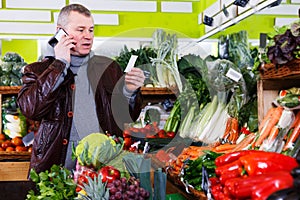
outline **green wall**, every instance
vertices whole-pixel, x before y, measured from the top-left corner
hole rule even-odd
[[[25,61],[25,62],[30,63],[36,61],[37,61],[38,55],[38,41],[36,40],[30,40],[26,39],[22,40],[23,39],[20,39],[16,40],[2,40],[2,51],[1,53],[3,57],[7,52],[14,52],[19,54]]]
[[[93,13],[111,13],[118,14],[119,18],[119,25],[95,25],[95,37],[123,37],[150,38],[156,28],[162,28],[171,33],[176,33],[179,38],[189,38],[196,39],[205,34],[205,24],[198,24],[198,15],[217,0],[192,0],[193,9],[192,13],[169,13],[161,12],[160,4],[161,0],[157,0],[157,13],[148,12],[144,13],[140,12],[115,12],[93,11]],[[276,16],[268,15],[253,15],[235,25],[230,27],[223,31],[211,37],[212,38],[217,38],[222,34],[226,34],[243,30],[247,31],[250,39],[258,39],[261,32],[269,32],[273,30],[274,21]],[[36,61],[38,58],[38,41],[32,40],[12,39],[14,40],[2,40],[2,55],[9,51],[14,51],[18,53],[28,62]],[[0,10],[5,9],[5,1],[2,1],[2,7]],[[182,1],[191,2],[187,0],[171,0],[174,1]],[[279,16],[282,17],[298,17],[297,16],[292,16]],[[53,13],[59,11],[53,9]]]

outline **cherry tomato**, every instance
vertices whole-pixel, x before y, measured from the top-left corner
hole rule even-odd
[[[166,133],[167,137],[170,138],[174,138],[175,136],[175,132],[170,131]]]
[[[129,147],[132,143],[131,138],[127,137],[128,138],[124,138],[124,145],[125,147]]]
[[[88,180],[85,175],[81,175],[77,178],[79,179],[77,180],[79,185],[83,185],[83,183],[87,183],[88,181]]]
[[[158,137],[161,138],[165,138],[166,137],[166,133],[165,130],[162,129],[158,131]]]
[[[11,143],[15,146],[24,146],[23,142],[21,137],[14,137],[11,141]]]
[[[123,138],[131,137],[130,136],[131,134],[129,130],[124,130],[123,133]]]
[[[5,151],[10,152],[15,151],[14,147],[10,146],[8,147],[7,147]]]
[[[28,148],[23,146],[16,146],[15,149],[16,152],[21,152],[28,151]]]

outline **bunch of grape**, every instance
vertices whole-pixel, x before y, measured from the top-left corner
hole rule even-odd
[[[130,177],[128,181],[125,177],[120,178],[122,179],[117,179],[112,182],[107,184],[107,189],[108,187],[110,195],[109,199],[112,200],[143,200],[147,199],[150,195],[149,191],[145,190],[144,188],[140,187],[140,181],[134,177]]]

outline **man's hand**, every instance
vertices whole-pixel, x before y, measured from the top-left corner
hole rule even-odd
[[[143,71],[139,68],[135,68],[134,66],[131,71],[126,73],[125,78],[125,85],[127,90],[133,92],[140,87],[143,86],[145,78]]]
[[[73,44],[76,42],[73,38],[72,36],[62,36],[61,40],[58,42],[54,48],[55,53],[55,57],[58,59],[63,59],[70,63],[71,57],[71,53],[70,49],[76,46]]]

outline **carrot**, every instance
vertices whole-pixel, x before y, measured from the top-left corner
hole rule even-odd
[[[229,117],[226,122],[226,127],[222,138],[224,139],[224,138],[228,137],[228,136],[230,133],[231,127],[231,123],[233,118],[231,117]]]
[[[189,156],[194,157],[200,157],[198,156],[202,153],[198,151],[190,151],[188,154]]]
[[[233,150],[232,148],[232,152],[242,150],[247,147],[247,146],[253,142],[256,136],[256,134],[255,133],[251,133],[247,135],[246,136],[240,143],[239,142]]]
[[[266,121],[265,125],[260,132],[260,134],[256,141],[255,142],[255,146],[257,147],[261,145],[264,139],[266,139],[269,135],[269,134],[272,129],[277,123],[279,120],[281,116],[283,111],[283,107],[279,106],[277,107],[276,107],[270,118]]]
[[[274,127],[272,128],[268,137],[268,140],[271,142],[275,140],[279,132],[279,127],[275,125],[276,126],[272,126]]]
[[[300,134],[300,113],[299,111],[296,115],[295,120],[294,128],[292,132],[288,138],[284,146],[283,151],[285,151],[289,149],[299,136]]]
[[[230,132],[230,136],[229,134],[228,140],[233,143],[235,143],[238,137],[239,133],[239,127],[238,120],[236,118],[232,118],[231,123]]]
[[[276,108],[275,107],[271,107],[266,114],[263,119],[259,126],[259,129],[257,130],[261,131],[262,129],[265,125],[265,124],[272,115],[274,112]]]
[[[231,150],[236,147],[236,144],[224,143],[226,144],[222,144],[214,148],[213,151],[217,152],[221,152],[229,150]]]

